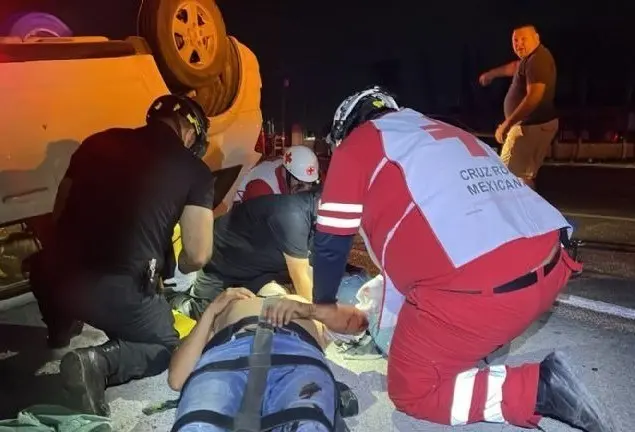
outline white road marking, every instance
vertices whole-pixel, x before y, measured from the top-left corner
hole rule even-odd
[[[553,166],[559,166],[582,167],[606,168],[617,169],[635,169],[635,164],[629,163],[599,163],[577,162],[557,162],[546,162],[542,165]]]
[[[564,294],[559,296],[556,302],[562,304],[592,311],[598,313],[605,314],[630,320],[635,320],[635,309],[633,309],[617,305],[568,294]]]
[[[585,213],[572,212],[562,211],[562,214],[566,216],[591,218],[602,219],[625,222],[635,222],[635,217],[614,216],[608,215],[597,214]]]

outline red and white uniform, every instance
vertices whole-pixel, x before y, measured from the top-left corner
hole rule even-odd
[[[277,194],[288,194],[288,189],[286,179],[286,171],[283,165],[283,157],[278,157],[277,159],[265,160],[256,165],[245,177],[239,187],[233,202],[243,202],[249,199],[264,195]]]
[[[458,425],[482,421],[508,423],[530,427],[539,419],[534,415],[539,368],[537,364],[518,367],[495,366],[480,371],[474,367],[481,359],[519,335],[550,306],[576,265],[565,253],[554,269],[533,286],[504,294],[494,294],[493,289],[541,267],[559,242],[558,228],[570,226],[557,210],[508,171],[494,151],[471,135],[457,128],[428,118],[408,108],[381,117],[356,128],[334,152],[318,212],[317,230],[338,235],[362,234],[371,257],[382,271],[385,283],[380,328],[396,327],[390,349],[388,371],[388,392],[397,408],[415,417],[445,424]]]

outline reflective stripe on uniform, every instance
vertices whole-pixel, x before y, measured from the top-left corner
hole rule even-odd
[[[487,374],[487,395],[482,413],[483,421],[494,423],[506,423],[502,410],[503,394],[503,388],[507,375],[506,365],[495,365],[483,370],[475,368],[463,372],[457,375],[455,382],[453,399],[451,407],[450,425],[455,426],[465,425],[474,421],[470,419],[470,412],[474,395],[474,390],[476,378],[479,373]]]

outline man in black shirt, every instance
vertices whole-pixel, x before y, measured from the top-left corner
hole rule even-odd
[[[496,77],[513,76],[512,82],[507,93],[504,104],[505,119],[497,129],[495,136],[497,141],[502,145],[501,158],[512,172],[523,180],[530,187],[535,188],[535,177],[547,154],[558,129],[558,121],[554,103],[556,84],[556,67],[554,59],[550,52],[541,42],[534,26],[526,25],[514,29],[512,40],[514,51],[520,59],[489,71],[480,76],[481,85],[487,85]]]
[[[310,300],[312,296],[312,279],[309,255],[316,218],[316,210],[321,190],[318,186],[309,191],[290,195],[268,195],[254,198],[236,205],[227,213],[214,221],[214,246],[212,258],[198,274],[196,279],[189,291],[183,293],[173,292],[168,293],[168,299],[173,308],[195,319],[199,318],[209,303],[213,301],[221,292],[229,287],[245,287],[256,294],[266,283],[273,281],[280,283],[292,282],[297,294]]]
[[[71,337],[81,331],[81,321],[105,331],[110,340],[103,345],[70,351],[61,360],[60,371],[65,387],[81,410],[102,415],[110,413],[103,394],[106,387],[161,373],[167,368],[171,354],[180,340],[173,326],[173,315],[164,297],[157,293],[156,286],[165,261],[171,250],[171,239],[175,223],[180,223],[184,249],[178,258],[179,269],[185,274],[200,269],[211,258],[213,234],[214,175],[200,158],[206,152],[208,120],[200,107],[190,99],[169,95],[157,99],[148,112],[146,126],[136,129],[110,129],[88,137],[73,155],[64,178],[60,184],[53,213],[54,230],[52,242],[35,258],[31,272],[31,285],[49,332],[48,344],[52,349],[68,346]]]

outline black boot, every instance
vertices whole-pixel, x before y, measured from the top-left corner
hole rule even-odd
[[[65,390],[68,394],[71,406],[86,413],[109,417],[110,411],[105,399],[105,391],[108,379],[113,369],[112,364],[119,351],[119,345],[117,341],[109,341],[101,346],[77,349],[66,354],[62,359],[60,366],[60,372]]]
[[[540,365],[539,387],[536,408],[536,412],[543,416],[550,417],[587,432],[614,432],[613,424],[608,417],[602,415],[598,404],[585,387],[574,375],[561,354],[554,352],[545,358]]]
[[[53,327],[49,327],[48,330],[47,345],[49,349],[59,349],[68,347],[72,338],[82,333],[84,323],[79,321],[73,321],[70,327],[64,329],[60,329]]]

